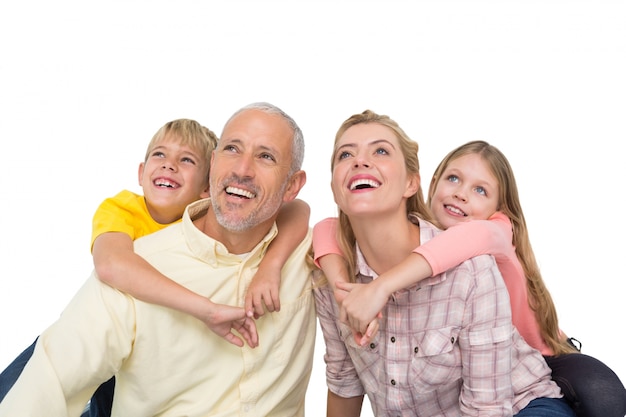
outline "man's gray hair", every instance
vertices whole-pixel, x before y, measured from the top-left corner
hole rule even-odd
[[[241,108],[232,115],[225,124],[225,126],[237,115],[243,111],[253,109],[262,111],[269,114],[277,114],[284,118],[293,130],[294,132],[292,143],[292,161],[289,176],[302,169],[302,167],[304,156],[305,145],[302,131],[293,118],[291,117],[280,108],[268,102],[255,102]]]

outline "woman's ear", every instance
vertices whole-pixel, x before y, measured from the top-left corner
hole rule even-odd
[[[417,174],[410,174],[407,179],[406,191],[404,195],[407,199],[408,198],[412,196],[417,193],[420,188],[421,181],[420,176],[420,175],[416,173]]]

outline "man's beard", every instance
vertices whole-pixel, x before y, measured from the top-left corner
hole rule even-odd
[[[220,205],[218,199],[211,195],[211,201],[212,207],[215,213],[218,224],[228,230],[234,232],[242,232],[258,225],[269,219],[277,213],[282,204],[282,200],[289,181],[285,181],[281,186],[279,192],[272,195],[270,199],[263,204],[257,207],[244,217],[236,217],[228,214],[223,209],[224,207]],[[244,185],[247,181],[231,177],[222,182],[226,185],[236,179],[235,183]],[[210,189],[225,189],[225,185],[219,186],[212,184]],[[231,205],[233,205],[235,211],[237,211],[237,203]],[[230,204],[226,203],[227,207]]]

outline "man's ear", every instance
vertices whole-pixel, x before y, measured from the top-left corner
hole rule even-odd
[[[144,170],[145,165],[142,161],[139,165],[138,170],[138,181],[140,186],[142,186],[142,182]]]
[[[283,198],[283,202],[288,202],[294,200],[297,196],[299,192],[306,183],[306,175],[305,171],[301,170],[295,173],[290,177],[289,182],[284,194]]]

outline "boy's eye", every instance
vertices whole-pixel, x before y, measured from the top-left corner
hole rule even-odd
[[[156,151],[152,153],[152,156],[162,158],[165,156],[163,152],[159,151]]]
[[[181,158],[182,162],[193,164],[195,165],[195,160],[191,159],[193,158],[186,157]]]

